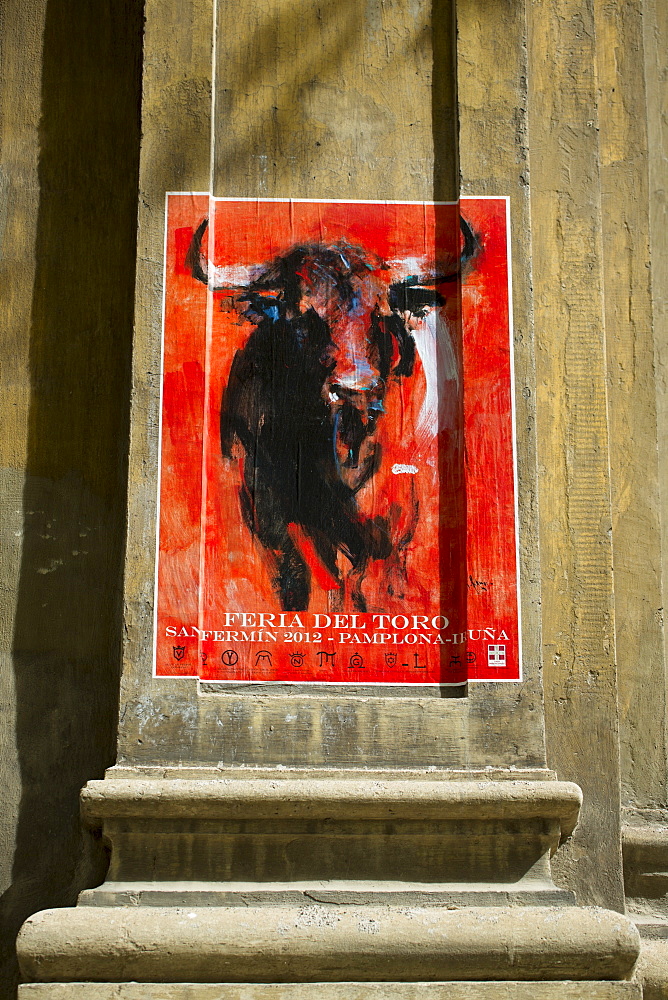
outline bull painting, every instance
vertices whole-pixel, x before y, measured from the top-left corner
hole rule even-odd
[[[357,495],[379,470],[383,457],[379,434],[390,384],[412,379],[417,351],[429,372],[422,417],[438,421],[438,411],[448,404],[439,398],[438,363],[428,364],[429,344],[421,345],[415,331],[456,291],[459,278],[478,252],[478,241],[471,227],[462,220],[462,245],[449,264],[428,275],[412,274],[397,280],[386,263],[360,246],[343,239],[330,244],[311,242],[294,245],[254,271],[245,284],[234,283],[208,262],[201,245],[208,225],[205,218],[196,231],[185,263],[193,276],[214,291],[226,290],[252,329],[242,348],[236,351],[220,407],[220,441],[223,455],[241,462],[240,511],[247,528],[262,548],[282,610],[307,610],[311,593],[311,573],[304,549],[310,547],[335,583],[336,600],[361,612],[368,610],[363,585],[369,562],[379,559],[396,568],[414,533],[419,517],[418,500],[410,492],[405,502],[410,509],[362,514]],[[349,569],[341,572],[341,554]]]

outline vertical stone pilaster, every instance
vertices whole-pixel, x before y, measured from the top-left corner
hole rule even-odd
[[[599,134],[609,430],[613,523],[613,550],[617,660],[619,681],[622,798],[625,805],[645,807],[665,802],[666,761],[663,734],[665,719],[664,651],[663,647],[659,475],[657,444],[656,392],[650,260],[648,146],[644,72],[643,16],[641,3],[620,2],[595,6],[598,87],[600,92],[598,122]]]
[[[581,900],[623,908],[619,823],[617,692],[615,652],[605,319],[595,3],[545,3],[529,5],[529,118],[534,311],[535,315],[540,528],[546,729],[549,761],[560,775],[581,783],[585,803],[580,827],[555,866]]]
[[[668,44],[668,8],[654,0],[646,0],[642,8],[643,49],[647,128],[648,163],[649,247],[651,263],[652,328],[654,333],[654,371],[656,398],[657,442],[661,518],[662,586],[663,594],[661,620],[665,623],[665,597],[668,575],[668,460],[668,324],[668,92],[663,54]],[[659,794],[664,805],[666,801],[667,763],[666,708],[662,725],[655,734],[663,761],[656,773],[659,778]],[[664,663],[652,679],[652,686],[657,692],[657,699],[666,703],[666,666],[668,662],[668,635],[664,626]],[[638,733],[645,728],[639,723]]]
[[[268,755],[282,765],[296,760],[362,766],[394,758],[403,765],[480,766],[493,758],[518,767],[541,768],[545,761],[537,651],[539,630],[536,548],[532,399],[523,393],[532,384],[528,284],[526,165],[512,143],[522,132],[525,101],[523,19],[513,21],[513,38],[494,108],[494,143],[480,124],[486,103],[482,89],[462,102],[466,157],[467,192],[511,193],[516,264],[515,312],[518,329],[518,384],[522,386],[519,442],[522,490],[525,684],[474,686],[465,702],[348,699],[339,707],[331,699],[299,701],[299,738],[285,738],[280,720],[296,706],[295,698],[238,698],[197,688],[196,681],[151,678],[159,359],[164,190],[210,190],[222,196],[422,200],[455,198],[458,189],[453,20],[452,4],[376,4],[303,4],[292,8],[278,0],[265,7],[193,2],[182,15],[147,5],[138,279],[126,588],[126,640],[119,747],[120,762],[155,765],[167,754],[181,761],[259,763]],[[471,33],[463,63],[473,67],[482,46],[499,37],[503,17]],[[493,147],[498,149],[498,163],[489,162],[486,176],[471,167]],[[474,74],[467,68],[462,84],[470,88]]]

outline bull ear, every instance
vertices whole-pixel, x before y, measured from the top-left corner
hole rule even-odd
[[[401,313],[408,312],[418,317],[424,316],[427,308],[443,304],[445,300],[441,294],[433,287],[429,287],[431,279],[415,276],[390,285],[389,300],[390,308]],[[433,279],[435,284],[437,279]]]
[[[251,290],[238,297],[238,301],[246,303],[243,315],[256,324],[263,319],[268,319],[272,322],[277,322],[285,312],[285,303],[280,292],[256,290]]]

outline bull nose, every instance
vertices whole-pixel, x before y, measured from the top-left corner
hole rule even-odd
[[[344,376],[330,383],[329,392],[337,396],[341,399],[350,399],[357,395],[367,396],[381,389],[382,385],[381,380],[377,378],[360,377],[352,374],[349,376]]]

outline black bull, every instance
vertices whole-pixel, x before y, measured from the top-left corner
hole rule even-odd
[[[421,276],[390,284],[383,264],[361,248],[342,241],[332,245],[301,244],[274,258],[245,288],[226,286],[243,306],[243,314],[255,325],[243,348],[236,351],[221,406],[220,430],[222,454],[231,459],[236,439],[244,450],[240,507],[245,523],[264,548],[271,567],[274,587],[284,610],[301,611],[308,607],[311,586],[309,568],[295,539],[295,525],[310,539],[317,555],[343,592],[337,560],[340,551],[350,562],[349,581],[353,606],[360,612],[367,610],[361,586],[369,559],[387,559],[409,543],[417,523],[417,508],[399,539],[388,516],[362,517],[356,501],[356,492],[371,478],[382,460],[377,430],[389,382],[412,376],[415,354],[412,330],[429,309],[445,302],[437,287],[456,280],[479,249],[472,228],[462,219],[463,246],[451,265],[428,277]],[[195,278],[210,285],[208,264],[200,246],[208,223],[205,218],[195,233],[186,261]]]

